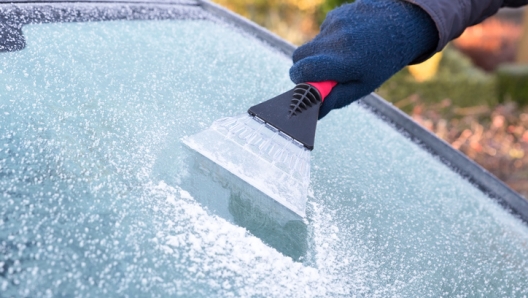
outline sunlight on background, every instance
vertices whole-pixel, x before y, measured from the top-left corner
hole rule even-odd
[[[443,55],[442,52],[438,52],[427,60],[419,64],[409,66],[409,71],[416,81],[421,82],[426,81],[432,78],[436,75],[441,60]]]
[[[268,1],[260,0],[216,0],[214,1],[254,21],[293,43],[299,45],[314,37],[318,30],[319,25],[318,18],[321,14],[320,9],[326,0],[272,0]]]

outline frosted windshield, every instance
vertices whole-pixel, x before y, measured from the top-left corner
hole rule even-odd
[[[528,295],[528,228],[477,189],[370,112],[357,105],[332,113],[319,123],[311,164],[312,170],[306,220],[272,219],[251,204],[251,189],[245,189],[245,197],[237,197],[219,180],[200,174],[196,167],[197,157],[181,143],[181,138],[204,130],[216,119],[245,113],[248,107],[293,87],[288,77],[289,59],[255,39],[219,22],[175,20],[32,24],[22,27],[27,47],[20,51],[0,53],[0,288],[1,296],[49,297],[54,296],[218,296],[319,297],[462,296],[510,297]]]

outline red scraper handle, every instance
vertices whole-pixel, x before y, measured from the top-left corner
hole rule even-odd
[[[321,102],[324,102],[324,100],[331,91],[337,84],[337,83],[338,82],[329,80],[330,81],[314,82],[308,82],[306,83],[312,86],[318,90],[321,96]]]

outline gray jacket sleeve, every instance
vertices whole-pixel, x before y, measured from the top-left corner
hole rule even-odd
[[[509,7],[517,7],[528,4],[528,0],[405,0],[419,6],[423,9],[431,16],[437,27],[439,35],[439,42],[435,52],[442,50],[447,43],[453,39],[461,35],[465,28],[479,23],[488,17],[496,13],[500,7],[508,6]]]

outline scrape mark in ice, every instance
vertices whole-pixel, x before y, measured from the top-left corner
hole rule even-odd
[[[249,234],[245,229],[231,224],[221,218],[210,215],[198,205],[186,191],[178,187],[172,187],[162,182],[148,190],[155,196],[165,196],[173,209],[167,212],[178,216],[178,223],[169,222],[163,233],[158,235],[165,244],[160,246],[160,251],[171,254],[177,254],[179,258],[187,259],[192,266],[187,270],[192,274],[196,274],[190,282],[199,282],[198,278],[209,280],[208,285],[223,296],[239,295],[245,297],[263,294],[272,296],[291,297],[301,296],[305,297],[322,296],[332,293],[337,294],[332,288],[336,286],[336,279],[321,275],[318,269],[305,266],[286,257],[266,245],[259,239]],[[224,279],[223,283],[217,282]],[[186,226],[181,224],[187,222]],[[179,266],[182,264],[173,264]]]

